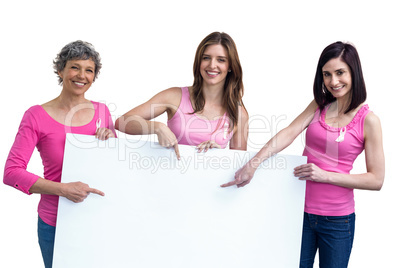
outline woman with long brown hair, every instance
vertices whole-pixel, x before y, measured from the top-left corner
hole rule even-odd
[[[242,79],[242,70],[238,55],[236,46],[232,38],[227,33],[213,32],[203,39],[197,49],[193,68],[194,76],[194,84],[189,87],[172,87],[157,94],[148,101],[134,108],[116,120],[115,128],[125,133],[134,135],[157,134],[160,145],[166,147],[174,147],[177,157],[180,158],[178,144],[192,145],[197,146],[199,151],[206,151],[211,148],[225,148],[230,141],[230,149],[247,150],[248,124],[248,115],[242,100],[244,90]],[[150,120],[165,112],[169,115],[167,124]]]

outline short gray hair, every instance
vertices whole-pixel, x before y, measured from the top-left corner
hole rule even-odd
[[[94,82],[97,77],[102,66],[101,61],[100,55],[95,49],[93,45],[84,41],[79,40],[72,42],[63,47],[53,62],[53,67],[58,77],[59,82],[60,86],[64,80],[59,76],[59,72],[60,72],[65,68],[66,64],[70,60],[86,60],[91,59],[95,64],[95,71]]]

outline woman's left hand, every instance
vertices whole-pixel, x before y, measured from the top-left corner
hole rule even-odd
[[[323,170],[312,163],[308,163],[297,167],[294,170],[294,175],[300,179],[301,180],[310,180],[315,182],[319,182],[326,183],[329,181],[328,177],[329,173],[327,171]]]
[[[113,131],[107,128],[98,128],[95,134],[95,137],[100,140],[107,140],[109,138],[115,137]]]
[[[202,151],[206,152],[210,149],[213,148],[217,148],[221,149],[221,146],[214,141],[210,140],[208,141],[203,142],[196,147],[196,150],[197,148],[198,152],[202,152]]]

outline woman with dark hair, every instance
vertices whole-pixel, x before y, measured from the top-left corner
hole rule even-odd
[[[38,193],[41,197],[38,207],[38,236],[45,267],[52,267],[56,220],[59,196],[63,196],[74,202],[81,202],[91,193],[105,195],[99,190],[91,188],[86,184],[81,182],[61,183],[61,177],[66,133],[71,133],[93,135],[101,140],[116,137],[110,113],[106,105],[100,103],[87,100],[85,94],[95,80],[101,67],[100,55],[89,42],[76,41],[66,45],[59,53],[54,61],[54,69],[62,86],[62,91],[58,97],[44,104],[32,106],[25,112],[13,145],[11,149],[5,166],[4,177],[4,183],[13,187],[27,194]],[[44,174],[43,178],[27,171],[27,166],[35,146],[38,150],[44,166]]]
[[[157,134],[159,144],[165,147],[174,147],[178,159],[180,158],[178,144],[192,145],[197,146],[199,151],[206,151],[211,148],[224,148],[230,140],[230,149],[247,150],[248,124],[248,115],[242,101],[243,93],[242,70],[234,41],[227,33],[213,32],[202,40],[197,49],[193,66],[194,78],[193,87],[173,87],[159,93],[146,102],[131,110],[116,120],[115,127],[122,132],[135,135],[152,134]],[[150,120],[164,113],[167,112],[168,120],[167,124]]]
[[[366,98],[366,91],[359,57],[356,50],[352,45],[341,42],[336,42],[325,48],[320,57],[317,68],[314,84],[314,99],[304,111],[286,128],[277,133],[246,165],[236,172],[234,181],[221,185],[225,187],[235,185],[242,187],[249,183],[259,165],[269,157],[281,151],[293,142],[296,137],[306,128],[306,143],[303,155],[308,157],[308,163],[295,168],[294,173],[301,180],[306,180],[306,194],[300,267],[313,267],[314,259],[318,248],[320,267],[333,268],[347,267],[353,243],[355,220],[355,209],[353,189],[381,190],[384,179],[385,168],[381,126],[379,118],[374,114],[364,102]],[[355,159],[365,149],[367,172],[362,174],[350,174]]]

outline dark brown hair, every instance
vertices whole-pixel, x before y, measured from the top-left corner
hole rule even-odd
[[[360,61],[358,53],[355,47],[350,44],[338,41],[327,46],[323,51],[319,59],[316,72],[313,89],[315,101],[319,106],[321,110],[328,104],[336,100],[336,98],[328,91],[323,82],[323,75],[322,68],[328,61],[335,58],[339,58],[347,64],[351,70],[352,84],[352,88],[351,101],[345,113],[345,114],[357,107],[366,100],[367,94]]]

